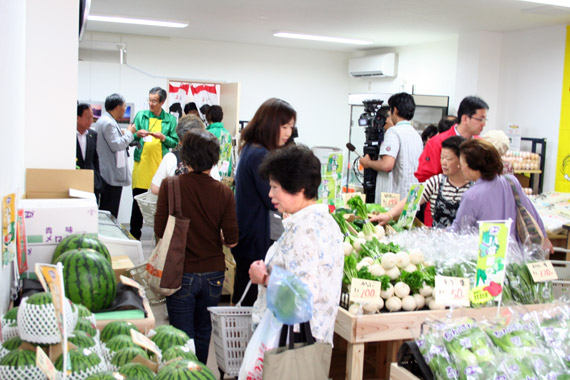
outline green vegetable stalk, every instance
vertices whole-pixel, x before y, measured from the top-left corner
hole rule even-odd
[[[362,230],[365,236],[369,236],[374,235],[376,231],[374,225],[368,221],[368,214],[366,206],[362,200],[358,195],[349,199],[347,203],[351,208],[355,210],[356,216],[362,219],[364,223]]]

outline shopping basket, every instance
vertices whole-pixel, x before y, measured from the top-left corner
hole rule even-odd
[[[224,374],[231,376],[238,376],[246,348],[252,334],[252,307],[242,307],[241,304],[251,285],[250,281],[243,294],[239,302],[234,307],[209,307],[212,324],[212,333],[214,340],[216,359],[220,374],[220,379],[224,379]]]
[[[149,191],[146,192],[133,197],[137,202],[143,216],[144,223],[152,228],[154,225],[154,217],[156,212],[156,208],[157,196]]]
[[[166,300],[165,296],[154,292],[147,282],[145,275],[146,270],[147,262],[145,262],[127,270],[126,272],[128,276],[140,284],[143,288],[150,305],[157,305],[162,304]]]

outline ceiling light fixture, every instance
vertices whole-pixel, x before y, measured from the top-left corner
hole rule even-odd
[[[274,34],[275,37],[287,38],[318,41],[348,44],[363,45],[368,45],[373,43],[369,41],[341,38],[331,37],[312,35],[279,32]]]
[[[140,19],[130,18],[111,16],[93,15],[89,15],[88,20],[92,21],[96,21],[128,24],[143,25],[164,27],[179,28],[184,28],[188,26],[188,22],[180,22],[164,21],[156,20]]]
[[[570,7],[570,2],[567,0],[520,0],[522,1],[536,3],[550,5],[564,7]]]

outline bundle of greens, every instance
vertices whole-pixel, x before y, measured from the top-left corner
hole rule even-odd
[[[459,375],[451,358],[445,346],[441,335],[432,330],[429,334],[424,335],[421,339],[416,340],[416,343],[420,351],[426,362],[437,379],[444,380],[455,380],[459,379]],[[433,330],[437,330],[437,326],[433,326]]]
[[[503,302],[507,303],[510,301],[523,304],[530,304],[547,303],[552,302],[553,298],[552,287],[552,282],[535,283],[526,264],[513,263],[507,265],[503,298]]]
[[[366,237],[371,237],[376,235],[380,235],[376,228],[368,219],[368,212],[366,206],[362,200],[359,196],[356,196],[351,198],[347,201],[347,205],[351,207],[354,211],[356,216],[365,222],[363,224],[362,231]],[[381,236],[383,236],[383,228],[382,232]]]

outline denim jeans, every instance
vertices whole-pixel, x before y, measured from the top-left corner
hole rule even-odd
[[[224,271],[215,271],[217,272],[194,273],[183,273],[182,288],[172,295],[166,298],[166,305],[171,325],[186,332],[194,341],[196,348],[196,354],[198,358],[202,363],[206,364],[208,355],[210,339],[212,330],[211,323],[210,314],[207,308],[211,306],[217,306],[219,302],[222,292],[224,277]]]

